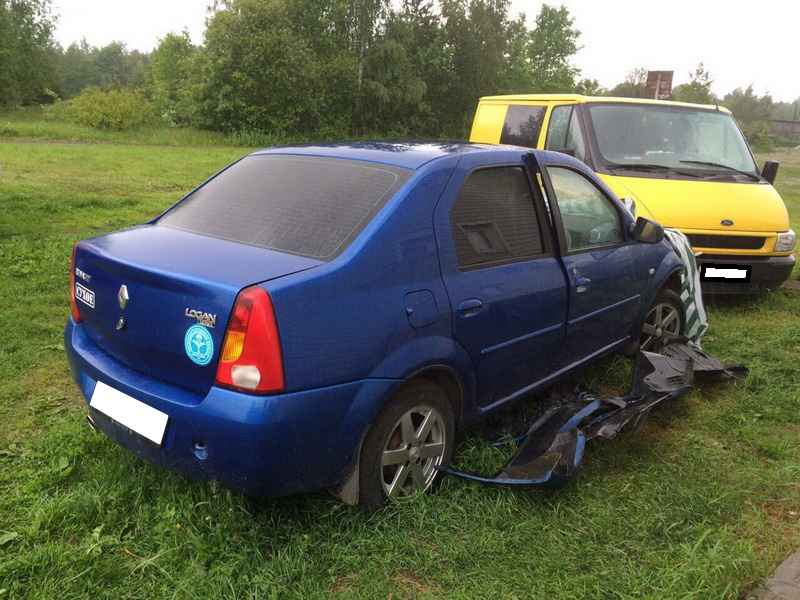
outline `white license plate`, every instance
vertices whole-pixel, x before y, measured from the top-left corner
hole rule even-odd
[[[168,415],[124,393],[98,381],[96,385],[90,401],[91,407],[158,445],[161,445],[168,420]]]
[[[747,280],[749,275],[749,270],[741,268],[730,268],[706,266],[703,273],[704,279],[711,280]]]
[[[75,283],[75,293],[76,299],[82,302],[92,308],[95,308],[95,295],[93,291],[78,283]]]

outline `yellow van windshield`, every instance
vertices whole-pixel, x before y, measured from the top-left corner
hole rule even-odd
[[[682,172],[697,171],[742,172],[757,176],[757,167],[742,134],[730,114],[711,110],[701,110],[683,107],[639,104],[594,104],[589,107],[590,120],[599,152],[607,166],[621,166],[647,165],[678,169]]]

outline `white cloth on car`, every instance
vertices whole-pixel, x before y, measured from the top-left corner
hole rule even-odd
[[[681,290],[680,295],[685,317],[682,335],[698,348],[700,348],[702,338],[708,329],[708,321],[702,297],[700,272],[697,266],[695,256],[688,238],[681,232],[675,229],[665,228],[665,236],[684,266],[681,276]],[[635,202],[630,198],[623,198],[622,201],[626,209],[635,217]]]

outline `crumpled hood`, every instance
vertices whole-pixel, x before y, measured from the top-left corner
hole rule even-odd
[[[665,226],[682,229],[763,232],[778,232],[789,230],[788,213],[780,196],[772,185],[757,183],[743,183],[614,176],[601,174],[603,180],[619,197],[632,197],[636,202],[636,215],[653,219]],[[724,220],[734,221],[732,226],[725,226],[720,223]]]

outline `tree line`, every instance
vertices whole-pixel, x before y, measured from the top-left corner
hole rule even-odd
[[[97,49],[84,41],[62,48],[53,41],[54,18],[48,0],[0,0],[0,74],[0,105],[41,103],[72,98],[88,87],[141,89],[161,116],[170,123],[227,131],[260,130],[282,135],[388,134],[428,136],[463,136],[478,96],[527,90],[552,91],[574,90],[579,84],[579,71],[569,62],[578,49],[579,32],[566,8],[542,7],[532,28],[527,26],[524,15],[511,15],[509,0],[405,0],[396,6],[388,0],[217,0],[210,12],[202,45],[193,44],[187,32],[167,34],[150,54],[130,51],[119,41]]]
[[[567,8],[543,5],[530,27],[524,15],[512,15],[509,0],[404,0],[399,4],[384,0],[216,0],[209,12],[203,43],[195,46],[187,32],[167,34],[151,53],[141,53],[117,41],[97,49],[83,40],[63,49],[52,39],[55,21],[49,0],[0,0],[0,105],[48,103],[76,97],[87,89],[93,94],[84,103],[89,109],[100,104],[95,88],[138,91],[125,99],[128,106],[145,103],[141,110],[169,123],[225,131],[266,131],[278,136],[330,137],[373,134],[430,137],[464,137],[480,95],[529,92],[573,92],[643,97],[647,70],[637,69],[610,91],[582,75],[571,61],[579,48],[580,32]],[[730,106],[739,119],[762,123],[779,107],[767,96],[757,97],[751,88],[737,90],[718,100],[711,93],[711,77],[701,64],[687,83],[674,89],[674,99],[705,103],[717,101]],[[108,101],[112,104],[122,102],[119,94]]]

